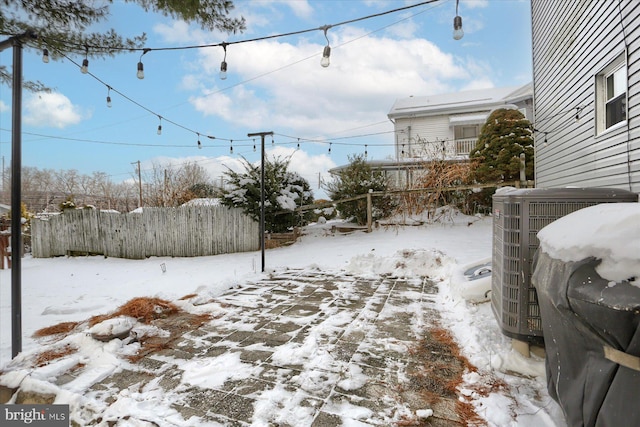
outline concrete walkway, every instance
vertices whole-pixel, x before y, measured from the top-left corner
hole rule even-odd
[[[193,303],[196,312],[210,314],[214,319],[192,328],[187,317],[172,317],[155,321],[153,325],[167,332],[139,356],[126,363],[123,369],[93,383],[82,392],[83,396],[103,404],[83,409],[80,424],[119,425],[163,425],[159,422],[137,418],[136,423],[130,424],[134,415],[125,412],[125,398],[135,402],[135,390],[145,391],[141,396],[154,395],[158,411],[177,412],[184,422],[197,417],[199,425],[325,427],[345,425],[404,425],[453,426],[466,425],[455,391],[450,386],[463,373],[464,365],[452,349],[432,337],[430,331],[437,326],[439,315],[434,303],[435,286],[427,279],[405,279],[390,277],[357,277],[336,273],[291,270],[275,273],[267,280],[233,289],[211,301]],[[84,372],[77,368],[53,380],[60,389],[72,389]],[[24,393],[16,401],[29,402],[28,394]]]

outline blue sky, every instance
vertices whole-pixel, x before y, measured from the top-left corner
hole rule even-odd
[[[327,36],[332,47],[330,67],[324,69],[319,65],[326,40],[323,31],[227,46],[228,79],[220,81],[219,70],[224,53],[221,47],[165,51],[153,50],[143,56],[145,79],[136,78],[136,66],[141,54],[126,52],[114,58],[90,59],[89,71],[105,83],[80,73],[78,66],[66,59],[43,64],[39,50],[24,51],[24,79],[39,80],[55,89],[52,94],[23,93],[23,165],[56,170],[74,169],[83,174],[106,172],[115,183],[134,177],[135,162],[140,161],[144,172],[159,164],[198,162],[217,180],[226,166],[237,168],[242,155],[251,161],[260,161],[260,139],[250,140],[246,134],[273,130],[275,137],[266,139],[267,156],[291,157],[291,169],[308,179],[317,198],[324,195],[318,188],[319,177],[326,180],[330,168],[347,163],[349,155],[367,152],[368,159],[381,160],[393,157],[393,126],[386,115],[397,98],[438,94],[470,89],[518,85],[531,81],[531,49],[530,6],[529,0],[460,0],[459,10],[465,34],[460,42],[452,39],[452,25],[456,5],[454,0],[443,1],[328,29]],[[380,0],[247,0],[235,1],[235,14],[246,17],[247,31],[234,35],[205,32],[197,27],[144,11],[136,5],[115,0],[106,28],[113,28],[125,35],[148,34],[148,48],[176,47],[238,41],[337,24],[413,4],[420,1]],[[3,85],[0,89],[0,153],[8,167],[11,154],[11,89]],[[0,53],[0,63],[11,67],[12,49]],[[112,107],[105,105],[109,85]],[[70,58],[81,64],[83,56]],[[196,146],[200,132],[201,150]],[[162,134],[155,132],[161,122]]]

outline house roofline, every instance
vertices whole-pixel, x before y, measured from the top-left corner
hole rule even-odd
[[[391,120],[402,118],[423,117],[436,116],[446,114],[453,114],[490,111],[500,107],[533,98],[533,87],[531,82],[519,87],[505,87],[427,96],[397,99],[387,116]],[[492,96],[494,92],[499,92],[498,96]]]

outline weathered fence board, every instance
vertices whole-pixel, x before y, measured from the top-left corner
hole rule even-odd
[[[32,253],[35,258],[44,258],[78,253],[87,254],[101,254],[111,257],[138,259],[154,256],[171,256],[182,257],[203,256],[259,250],[259,224],[247,216],[239,209],[230,209],[220,206],[190,206],[175,208],[145,208],[140,212],[124,214],[87,209],[67,211],[62,214],[45,219],[32,219]]]

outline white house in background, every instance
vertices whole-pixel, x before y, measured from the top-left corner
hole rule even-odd
[[[595,0],[565,1],[531,0],[532,22],[533,69],[536,164],[535,177],[537,187],[611,187],[640,192],[640,2],[636,0]]]
[[[467,91],[455,93],[425,96],[414,96],[396,100],[387,117],[394,123],[395,147],[395,161],[378,162],[373,166],[385,169],[390,177],[395,178],[396,186],[410,185],[415,172],[424,167],[425,161],[440,159],[452,161],[467,161],[471,150],[475,147],[481,128],[492,111],[499,108],[518,108],[530,121],[533,116],[533,96],[532,83],[521,86],[506,87]]]

